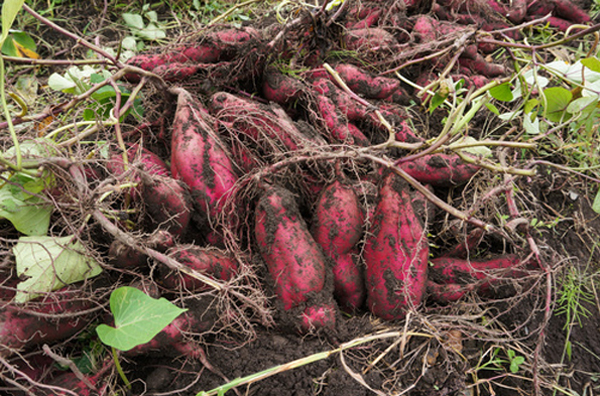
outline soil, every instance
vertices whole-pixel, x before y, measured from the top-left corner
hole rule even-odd
[[[94,284],[100,305],[105,304],[109,289],[138,280],[152,285],[154,292],[190,310],[198,326],[185,329],[183,341],[140,355],[123,353],[120,360],[132,384],[131,395],[170,395],[191,396],[270,369],[268,373],[226,393],[254,395],[340,395],[349,396],[401,394],[438,396],[588,394],[600,393],[600,302],[595,288],[600,252],[597,247],[600,230],[600,215],[591,208],[598,184],[581,174],[538,163],[536,175],[515,178],[510,193],[490,194],[503,175],[482,171],[462,186],[442,185],[432,189],[437,198],[488,223],[498,225],[503,215],[509,218],[511,196],[527,224],[513,222],[511,232],[486,233],[469,252],[470,257],[487,258],[512,253],[538,264],[517,281],[504,279],[486,293],[469,292],[457,302],[445,305],[426,297],[421,305],[401,320],[386,322],[372,315],[365,307],[353,313],[337,312],[335,327],[302,332],[298,323],[305,305],[286,311],[274,295],[273,282],[249,231],[260,188],[251,181],[237,203],[228,202],[224,209],[228,222],[238,239],[219,232],[208,234],[206,215],[195,214],[195,224],[178,242],[206,245],[215,237],[220,248],[244,247],[235,252],[248,264],[231,290],[195,293],[167,288],[160,278],[166,273],[154,260],[142,259],[141,267],[119,268],[107,251],[115,238],[98,224],[82,227],[81,213],[96,202],[79,202],[52,217],[56,229],[86,229],[83,237],[108,270]],[[278,54],[266,53],[264,39],[227,51],[227,63],[192,69],[175,68],[162,75],[166,83],[152,80],[144,89],[147,127],[142,131],[145,147],[167,160],[170,154],[170,124],[174,117],[176,98],[167,88],[183,87],[206,103],[211,94],[221,89],[251,98],[261,89],[263,68],[282,59],[300,75],[321,62],[353,59],[356,55],[382,72],[395,56],[400,64],[412,46],[387,52],[359,49],[350,58],[341,45],[344,22],[356,22],[357,18],[346,12],[331,28],[311,13],[303,24],[290,27],[285,36],[290,42]],[[260,159],[261,166],[283,158],[293,164],[263,175],[260,183],[276,183],[292,191],[306,229],[310,229],[312,205],[323,183],[341,175],[363,189],[362,202],[372,206],[379,176],[370,163],[346,158],[335,172],[331,164],[299,163],[285,156],[287,150],[273,138],[262,145],[250,138],[237,138],[230,132],[241,124],[221,125],[219,131],[227,145],[242,144]],[[67,7],[72,31],[83,36],[88,28],[108,43],[117,40],[126,33],[108,20],[118,18],[98,0]],[[444,211],[426,207],[418,213],[428,213],[430,256],[439,256],[455,247],[476,227],[457,220]],[[440,134],[447,113],[441,109],[430,112],[416,104],[421,101],[406,85],[407,96],[388,109],[404,108],[403,118],[411,120],[420,137],[427,139]],[[402,24],[417,14],[432,14],[432,3],[425,1],[413,9],[391,2],[382,20],[400,42],[410,44]],[[137,236],[156,227],[138,203],[124,209],[131,196],[114,200],[104,208],[114,210],[121,229],[127,230],[130,223],[143,225],[130,234]],[[319,136],[323,129],[307,96],[283,107],[307,136]],[[39,30],[45,41],[58,43],[39,50],[42,57],[84,57],[82,47],[70,52],[63,35],[48,27]],[[96,337],[91,330],[56,347],[62,354],[75,356]],[[327,274],[322,291],[302,296],[311,304],[330,304],[333,275]],[[477,115],[468,129],[471,136],[482,139],[492,127],[488,116]],[[247,24],[276,36],[274,16],[264,16]],[[0,369],[1,391],[13,395],[25,394],[8,375]],[[140,122],[130,116],[123,122],[125,138],[137,142]],[[360,125],[374,144],[385,142],[388,134],[366,122]],[[440,64],[426,63],[405,69],[406,77],[415,80],[424,70],[439,68]],[[110,394],[118,392],[120,381],[108,355]],[[11,227],[3,225],[0,231],[3,240],[14,241],[17,237]],[[565,165],[566,159],[558,154],[545,154],[544,162]],[[225,295],[232,290],[246,293],[255,305]],[[105,178],[109,178],[102,159],[90,164]],[[405,149],[394,149],[385,154],[393,159],[407,154]],[[202,37],[204,31],[188,30],[181,37]],[[165,53],[176,44],[152,48],[153,53]],[[23,368],[15,356],[2,365]],[[100,14],[109,19],[86,23],[87,17]],[[42,358],[38,349],[25,356],[31,361]],[[47,68],[39,74],[42,80],[60,67]],[[51,360],[47,374],[40,382],[55,376]],[[75,185],[63,175],[71,193],[77,196]],[[286,219],[282,216],[268,225],[275,229]],[[109,321],[108,314],[95,317],[97,323]],[[257,94],[255,99],[267,108],[268,101]],[[90,185],[90,190],[104,186],[102,181]],[[492,23],[502,19],[496,15],[488,17]],[[27,386],[37,395],[37,384]],[[494,137],[507,133],[505,126]]]

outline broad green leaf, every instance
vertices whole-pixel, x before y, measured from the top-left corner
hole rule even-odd
[[[141,30],[145,27],[142,16],[138,14],[124,13],[122,16],[126,24],[130,27]]]
[[[598,97],[583,96],[583,97],[573,100],[567,107],[567,112],[571,114],[575,114],[581,112],[589,106],[594,107],[598,104]]]
[[[102,324],[97,327],[96,331],[101,341],[107,345],[122,351],[126,351],[150,341],[176,318],[186,310],[176,306],[164,298],[155,299],[135,288],[126,286],[119,288],[112,292],[110,299],[110,308],[114,316],[115,327]]]
[[[16,246],[12,248],[16,259],[17,275],[21,277],[29,277],[18,284],[15,300],[20,303],[28,301],[38,296],[42,293],[58,289],[70,284],[96,276],[102,272],[100,265],[91,257],[87,255],[82,245],[77,241],[73,242],[73,236],[69,236],[58,238],[47,236],[29,236],[20,238]]]
[[[126,36],[122,41],[122,46],[123,48],[128,50],[135,51],[137,50],[137,45],[136,40],[135,38],[131,36]]]
[[[539,103],[539,100],[534,98],[529,100],[525,103],[523,110],[525,114],[530,113]]]
[[[2,7],[1,23],[2,25],[2,33],[0,37],[0,44],[3,44],[7,37],[8,37],[9,31],[15,19],[17,14],[23,6],[24,0],[4,0]]]
[[[581,59],[581,61],[582,65],[595,72],[599,72],[600,74],[600,61],[598,58],[594,57],[590,57],[590,58]]]
[[[509,83],[505,83],[494,87],[489,90],[490,95],[495,99],[501,101],[509,102],[513,100],[513,94],[510,87]]]
[[[157,40],[162,39],[167,37],[165,31],[153,23],[149,23],[144,29],[139,30],[136,34],[141,37],[148,40]]]
[[[600,190],[599,190],[595,198],[593,203],[592,208],[595,212],[600,214]]]
[[[2,46],[2,53],[8,56],[19,57],[23,58],[24,57],[34,59],[39,59],[40,57],[36,52],[37,49],[34,41],[27,33],[23,32],[12,32],[7,38],[4,42]]]
[[[570,115],[565,113],[567,108],[572,99],[572,93],[567,89],[560,87],[552,87],[544,90],[544,94],[547,102],[546,115],[550,121],[557,122],[570,118]]]
[[[500,115],[500,112],[498,108],[497,107],[490,103],[486,103],[485,106],[494,114],[498,116]]]
[[[10,221],[16,230],[26,235],[45,235],[49,227],[51,214],[53,210],[52,206],[43,201],[39,198],[33,196],[25,201],[17,199],[6,189],[2,188],[0,191],[0,218],[4,218]]]
[[[156,11],[149,11],[145,13],[146,19],[147,17],[149,21],[154,22],[158,22],[158,15]]]

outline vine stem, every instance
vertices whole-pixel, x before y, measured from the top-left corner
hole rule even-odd
[[[117,348],[111,347],[114,362],[115,366],[116,369],[128,390],[130,390],[132,387],[130,382],[126,376],[120,364],[118,353],[116,349]]]

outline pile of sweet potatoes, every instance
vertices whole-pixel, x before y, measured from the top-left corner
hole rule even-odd
[[[400,67],[421,86],[429,85],[453,58],[456,62],[449,75],[464,79],[466,86],[482,87],[489,80],[508,73],[510,64],[492,64],[486,55],[498,48],[493,40],[520,39],[519,30],[495,31],[552,12],[550,24],[564,30],[571,23],[588,23],[590,18],[565,0],[546,2],[513,2],[513,7],[491,0],[484,5],[475,1],[411,2],[394,14],[387,12],[387,4],[350,2],[327,34],[316,34],[326,14],[317,14],[314,26],[306,22],[289,27],[273,26],[264,29],[223,27],[205,32],[198,41],[129,59],[127,81],[140,81],[139,68],[151,73],[164,84],[179,84],[152,98],[163,101],[169,127],[160,134],[129,133],[126,147],[111,146],[111,153],[93,177],[105,196],[113,195],[109,212],[121,211],[113,219],[119,232],[145,235],[142,248],[114,231],[102,233],[98,249],[106,260],[104,281],[150,277],[161,294],[174,299],[192,295],[221,297],[252,276],[257,276],[282,328],[308,333],[321,329],[334,332],[343,315],[372,314],[384,320],[399,320],[428,304],[447,304],[475,295],[493,298],[496,288],[523,280],[535,266],[518,254],[484,255],[473,245],[466,256],[462,248],[443,255],[430,231],[439,212],[431,202],[435,197],[448,197],[485,170],[449,150],[423,153],[432,135],[416,128],[406,106],[420,102],[419,89],[404,83],[391,71]],[[7,277],[0,313],[0,358],[72,337],[94,319],[92,308],[107,302],[74,295],[71,287],[20,307],[10,302],[17,279]],[[202,360],[202,347],[185,342],[184,335],[213,329],[216,321],[206,319],[203,312],[181,316],[151,342],[130,352],[131,357],[163,348]],[[427,45],[451,45],[466,36],[464,46],[430,59],[425,56],[441,48]],[[332,50],[352,56],[327,56]],[[484,19],[490,9],[495,13],[493,19]],[[238,315],[253,304],[245,302]]]

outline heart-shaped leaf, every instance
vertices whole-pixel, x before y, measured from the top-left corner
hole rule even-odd
[[[97,327],[96,331],[101,341],[107,345],[122,351],[126,351],[150,341],[176,318],[187,310],[179,308],[164,298],[155,299],[136,288],[126,286],[119,288],[112,292],[110,299],[110,308],[114,316],[115,327],[102,324]]]

